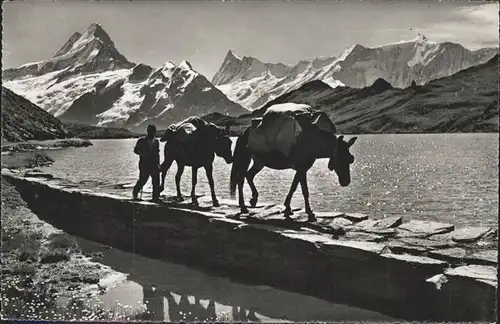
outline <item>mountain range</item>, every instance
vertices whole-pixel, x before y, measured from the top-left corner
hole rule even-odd
[[[231,49],[227,54],[219,70],[212,79],[212,83],[216,86],[232,100],[251,110],[259,108],[275,98],[287,92],[297,89],[305,83],[315,80],[319,80],[333,87],[346,85],[355,88],[361,88],[370,86],[379,78],[384,79],[395,87],[402,88],[408,87],[413,83],[420,85],[427,83],[432,80],[448,76],[466,68],[487,62],[491,58],[498,53],[498,48],[486,48],[474,51],[468,50],[459,44],[448,42],[439,43],[429,40],[420,33],[415,39],[371,48],[357,44],[347,49],[338,57],[324,57],[301,61],[294,65],[286,65],[279,63],[264,63],[255,58],[249,57],[240,58]]]
[[[310,102],[332,114],[335,121],[345,126],[345,130],[370,132],[407,130],[411,123],[416,131],[433,130],[425,118],[440,118],[441,112],[446,115],[449,107],[461,107],[460,112],[452,116],[466,116],[469,108],[473,116],[483,106],[471,107],[475,95],[478,102],[491,102],[498,97],[489,95],[491,86],[498,87],[498,80],[489,74],[481,76],[469,69],[472,65],[492,70],[491,58],[498,53],[497,47],[471,51],[458,44],[433,42],[420,35],[415,39],[373,48],[355,44],[338,57],[326,57],[301,61],[293,66],[263,62],[251,57],[240,58],[232,51],[228,52],[221,67],[211,82],[185,61],[178,64],[168,61],[157,69],[145,64],[132,62],[119,52],[111,38],[99,24],[92,24],[82,33],[74,33],[52,58],[1,71],[4,86],[58,118],[67,125],[74,124],[123,128],[136,132],[143,132],[147,123],[155,123],[160,130],[187,117],[208,115],[215,120],[235,121],[240,124],[251,116],[261,114],[271,103],[285,100]],[[422,111],[433,110],[419,115],[414,123],[408,116],[398,129],[399,120],[390,125],[368,123],[368,119],[378,120],[377,113],[386,116],[388,110],[413,111],[412,105],[419,103]],[[477,129],[499,129],[486,121]],[[493,84],[473,85],[483,79]],[[455,128],[434,125],[439,130]],[[78,125],[77,131],[84,130]]]
[[[339,133],[376,133],[467,132],[499,132],[498,91],[499,83],[498,64],[498,54],[485,63],[463,70],[450,76],[441,78],[422,85],[414,84],[405,89],[395,88],[388,82],[383,79],[377,79],[370,87],[358,88],[339,86],[334,88],[320,80],[311,81],[296,89],[279,96],[262,107],[238,118],[230,118],[216,114],[206,115],[205,119],[220,125],[232,125],[233,131],[240,132],[251,123],[252,118],[262,116],[270,105],[288,102],[308,104],[327,113],[336,124]]]
[[[48,60],[26,64],[18,68],[4,70],[2,74],[4,86],[16,92],[65,122],[114,127],[124,127],[134,130],[143,130],[147,123],[154,122],[158,128],[166,128],[172,123],[194,115],[200,115],[212,112],[234,115],[249,112],[238,104],[231,101],[202,75],[194,70],[189,62],[184,61],[177,65],[169,61],[160,67],[155,69],[147,65],[130,62],[117,50],[113,41],[100,25],[92,24],[85,32],[73,34],[65,44]]]

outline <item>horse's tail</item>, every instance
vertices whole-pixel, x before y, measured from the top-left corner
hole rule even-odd
[[[241,179],[241,177],[244,177],[249,165],[251,160],[251,156],[247,149],[249,134],[249,128],[244,131],[244,133],[236,140],[235,150],[233,156],[233,161],[231,170],[230,181],[230,192],[231,198],[235,197],[236,188],[237,184]]]

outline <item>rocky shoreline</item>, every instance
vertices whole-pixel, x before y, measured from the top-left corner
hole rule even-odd
[[[160,204],[131,201],[125,189],[119,187],[79,188],[80,185],[40,173],[13,174],[5,171],[2,176],[17,187],[30,207],[45,220],[68,232],[98,242],[156,259],[178,261],[239,279],[314,296],[328,300],[385,313],[396,318],[412,320],[442,320],[447,321],[492,320],[495,314],[497,250],[496,245],[497,231],[492,228],[457,228],[453,225],[391,217],[383,219],[370,219],[367,214],[318,212],[318,222],[306,223],[306,215],[298,211],[293,222],[283,220],[281,206],[262,205],[252,210],[251,214],[238,216],[238,208],[233,201],[224,201],[221,208],[212,208],[207,197],[202,197],[198,208],[188,203],[177,203],[167,198]],[[71,222],[66,221],[70,211],[73,218]]]
[[[1,148],[1,152],[26,152],[46,150],[54,149],[58,149],[70,147],[85,147],[92,146],[92,142],[87,139],[73,138],[68,139],[64,139],[50,140],[39,141],[33,140],[34,141],[15,142],[6,142],[2,143]]]
[[[44,151],[73,147],[86,147],[94,145],[89,140],[76,138],[74,139],[63,139],[39,141],[9,142],[3,142],[1,146],[2,158],[1,165],[3,169],[27,169],[46,166],[50,165],[54,162],[52,158],[47,155]]]
[[[2,319],[45,320],[105,320],[117,319],[116,314],[110,314],[100,307],[97,296],[120,280],[124,279],[124,275],[94,261],[99,255],[86,254],[82,252],[75,238],[54,227],[34,214],[14,186],[1,177],[1,205],[2,237],[1,244],[2,310],[0,315]],[[54,161],[42,152],[47,149],[55,149],[72,146],[81,147],[92,145],[88,140],[71,139],[70,140],[36,141],[2,144],[2,168],[24,172],[33,168],[48,165]]]

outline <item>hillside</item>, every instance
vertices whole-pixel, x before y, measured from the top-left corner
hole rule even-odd
[[[68,123],[64,125],[66,128],[72,135],[74,137],[85,139],[113,139],[132,138],[136,138],[142,135],[135,133],[123,128],[103,127],[93,126],[81,124],[74,124]]]
[[[194,70],[190,63],[185,61],[178,64],[168,61],[159,68],[154,68],[144,64],[131,63],[117,50],[111,38],[99,24],[91,24],[83,33],[75,32],[54,56],[44,61],[29,63],[17,68],[4,70],[2,76],[5,87],[25,97],[62,121],[68,123],[119,128],[126,128],[133,131],[142,131],[146,124],[153,122],[160,128],[166,128],[171,124],[193,115],[202,115],[214,112],[230,115],[238,115],[249,111],[230,100],[201,74]]]
[[[394,88],[383,79],[376,80],[372,86],[363,88],[339,87],[333,88],[320,81],[310,82],[271,101],[263,107],[249,114],[230,120],[234,124],[240,124],[239,129],[249,125],[251,118],[262,115],[270,105],[287,102],[304,103],[327,112],[336,124],[340,133],[382,133],[461,132],[498,132],[498,88],[499,84],[498,69],[498,54],[484,64],[469,68],[450,76],[432,81],[422,86],[414,85],[405,89]],[[220,123],[225,124],[227,120]]]
[[[430,40],[420,34],[414,39],[380,46],[372,48],[356,44],[345,50],[340,56],[322,57],[301,61],[294,65],[286,65],[279,63],[264,63],[256,58],[250,57],[239,57],[232,51],[228,52],[219,70],[211,81],[232,100],[251,110],[257,109],[279,96],[296,89],[309,82],[319,80],[332,87],[347,86],[354,88],[363,88],[372,85],[376,80],[381,78],[398,88],[407,88],[414,82],[418,85],[423,85],[433,80],[451,75],[461,70],[486,62],[498,53],[498,48],[485,48],[474,51],[468,50],[459,44],[448,42],[439,43]]]
[[[7,89],[2,86],[2,92],[1,127],[1,141],[16,142],[30,140],[62,139],[70,136],[70,134],[62,122],[45,111],[28,100]]]

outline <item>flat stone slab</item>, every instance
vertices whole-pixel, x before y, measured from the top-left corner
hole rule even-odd
[[[426,247],[425,247],[410,245],[403,243],[405,242],[395,241],[389,241],[391,242],[387,242],[388,247],[394,252],[397,253],[405,253],[415,255],[419,255],[424,253],[428,251],[430,249]]]
[[[390,251],[386,245],[377,243],[361,241],[349,241],[331,240],[326,242],[322,242],[320,246],[320,250],[328,254],[335,255],[336,257],[340,257],[349,259],[362,260],[366,259],[367,256],[377,256],[383,253],[389,253]]]
[[[361,213],[345,213],[345,215],[343,217],[354,222],[358,222],[363,221],[368,219],[368,215]]]
[[[333,219],[332,219],[330,223],[331,225],[342,226],[340,227],[345,227],[353,225],[353,222],[343,217],[337,217]]]
[[[298,233],[282,232],[281,234],[286,237],[294,239],[298,239],[303,241],[307,241],[313,243],[327,243],[332,241],[333,240],[329,238],[324,235],[319,234],[303,233]]]
[[[416,246],[428,249],[440,249],[452,247],[456,244],[455,243],[451,241],[443,241],[424,239],[414,238],[408,237],[410,238],[401,238],[400,241],[404,243],[409,245]]]
[[[463,260],[467,254],[466,250],[462,248],[450,248],[446,249],[434,250],[429,252],[429,256],[448,261],[453,262],[463,261]]]
[[[345,233],[345,238],[351,240],[361,241],[374,242],[380,242],[384,240],[385,238],[384,236],[375,234],[362,232],[354,231],[349,231]]]
[[[387,217],[382,219],[370,220],[365,220],[358,223],[357,226],[361,227],[379,229],[395,228],[402,224],[402,217],[400,216],[390,216],[392,217]]]
[[[494,266],[498,265],[498,251],[496,250],[485,250],[473,254],[467,257],[467,260],[469,260],[472,262],[483,263],[489,265],[494,265]]]
[[[441,260],[423,256],[418,256],[406,254],[397,254],[388,253],[380,255],[382,256],[382,257],[395,260],[404,261],[411,264],[418,265],[436,265],[443,266],[443,267],[447,266],[447,263]]]
[[[401,223],[401,218],[396,219],[392,217],[390,219],[372,220],[368,219],[360,222],[354,225],[353,229],[359,231],[369,232],[381,235],[385,235],[392,236],[396,234],[396,230],[392,227],[396,224]]]
[[[265,219],[270,217],[279,215],[282,218],[284,218],[283,214],[286,207],[282,206],[276,206],[276,205],[271,207],[266,209],[266,208],[259,210],[257,213],[250,215],[255,218]],[[300,208],[292,208],[292,212],[296,212],[300,210]],[[290,217],[293,218],[293,215]]]
[[[497,270],[494,266],[476,265],[469,265],[465,266],[461,266],[456,268],[449,269],[444,272],[445,276],[450,277],[456,277],[475,280],[481,280],[482,282],[493,283],[497,286]]]
[[[414,220],[410,220],[410,221],[399,226],[399,228],[415,233],[420,233],[429,235],[445,233],[450,232],[454,230],[454,225],[445,223],[434,222],[428,221]]]
[[[319,212],[314,212],[317,218],[336,218],[344,216],[345,214],[341,212],[337,212],[331,211],[333,212],[327,212],[321,211]]]
[[[465,243],[474,242],[480,239],[480,238],[491,230],[491,227],[466,227],[459,229],[455,230],[452,234],[451,239],[456,242]]]
[[[425,233],[422,233],[412,232],[404,229],[396,228],[396,234],[393,236],[396,238],[416,238],[425,239],[429,237],[429,235]]]

